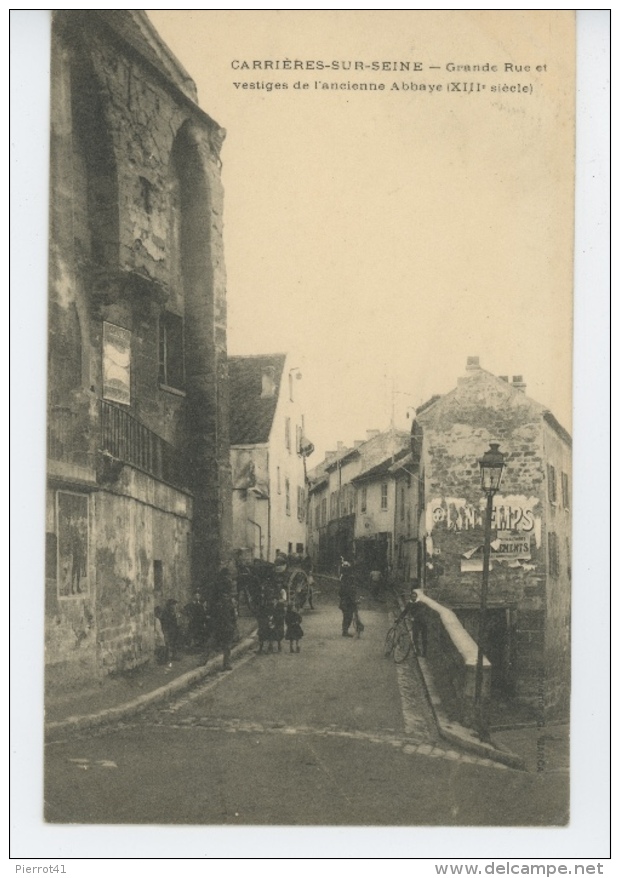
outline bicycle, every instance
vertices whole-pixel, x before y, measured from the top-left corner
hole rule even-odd
[[[385,640],[384,655],[388,657],[392,656],[395,663],[403,663],[409,655],[413,647],[412,642],[404,617],[396,617],[392,626],[388,631]]]

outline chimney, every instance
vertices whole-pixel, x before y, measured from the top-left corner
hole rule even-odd
[[[466,371],[475,371],[480,369],[480,364],[478,356],[467,356]]]
[[[526,389],[527,385],[524,383],[522,375],[516,375],[512,377],[512,387],[524,393]]]
[[[337,452],[336,452],[338,456],[342,455],[346,450],[346,447],[344,443],[338,440],[337,445]]]
[[[374,438],[380,434],[380,430],[376,429],[371,429],[373,430],[367,430],[367,441]]]
[[[336,452],[332,450],[330,451],[326,451],[325,454],[325,462],[328,463],[332,461],[336,456]]]
[[[275,374],[275,370],[273,366],[268,366],[262,368],[261,375],[261,398],[274,398],[276,391]]]

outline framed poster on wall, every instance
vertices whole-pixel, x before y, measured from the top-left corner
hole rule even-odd
[[[58,490],[56,497],[57,529],[58,536],[57,569],[58,597],[70,597],[89,594],[88,564],[88,552],[89,548],[88,529],[89,500],[88,495]]]
[[[129,406],[131,400],[130,385],[131,347],[131,331],[104,321],[103,328],[103,398]]]

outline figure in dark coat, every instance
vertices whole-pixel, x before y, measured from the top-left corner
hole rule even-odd
[[[417,653],[421,657],[426,657],[428,636],[427,613],[427,608],[425,604],[417,599],[417,594],[410,612],[412,626],[412,634]]]
[[[300,641],[304,634],[301,624],[302,618],[301,614],[295,609],[293,604],[289,604],[285,613],[286,631],[285,638],[289,641],[291,654],[293,651],[300,652]]]
[[[342,613],[342,636],[349,637],[353,636],[349,631],[357,605],[357,599],[356,586],[352,567],[349,562],[345,561],[341,564],[341,569],[339,597],[339,607]]]
[[[176,659],[177,653],[179,634],[179,628],[176,610],[177,601],[171,598],[167,600],[164,608],[159,617],[165,643],[165,663],[171,663]]]
[[[216,646],[222,651],[223,657],[222,671],[232,670],[231,657],[232,647],[237,634],[237,613],[232,594],[232,584],[228,568],[222,568],[218,576],[212,612],[213,618],[213,627]]]
[[[269,653],[273,651],[273,644],[276,639],[276,634],[274,616],[275,601],[266,601],[257,614],[258,628],[259,653],[263,653],[263,648],[266,642]]]

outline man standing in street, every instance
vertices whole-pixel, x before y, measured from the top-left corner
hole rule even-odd
[[[353,636],[349,631],[357,604],[357,600],[356,587],[352,565],[348,561],[343,561],[341,565],[339,600],[339,607],[342,613],[342,636],[347,637]]]
[[[213,611],[213,621],[216,646],[222,651],[223,657],[222,671],[232,670],[231,653],[237,630],[237,614],[232,593],[232,584],[229,569],[222,568],[218,576]]]

